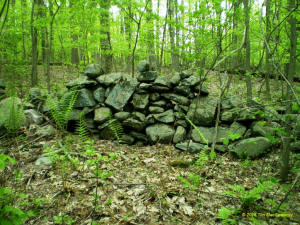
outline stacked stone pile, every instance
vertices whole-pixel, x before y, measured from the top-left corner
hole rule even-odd
[[[193,152],[199,152],[206,146],[205,139],[211,145],[215,135],[215,128],[214,128],[218,99],[210,96],[206,88],[200,86],[202,80],[191,72],[187,71],[176,73],[170,78],[166,76],[158,76],[156,71],[152,69],[147,61],[141,61],[138,66],[137,78],[132,78],[129,74],[117,73],[103,74],[103,71],[99,65],[92,64],[86,68],[83,76],[67,84],[68,89],[80,84],[80,92],[72,116],[72,120],[78,120],[80,112],[84,110],[89,128],[101,139],[113,137],[107,122],[111,115],[121,123],[125,132],[122,138],[125,144],[135,144],[173,143],[179,149]],[[221,121],[216,138],[216,150],[224,152],[230,149],[234,151],[241,157],[245,156],[256,157],[267,151],[273,145],[267,137],[274,134],[276,129],[281,125],[273,121],[268,120],[264,108],[256,103],[254,108],[244,107],[240,97],[235,96],[221,100]],[[185,119],[185,115],[192,120],[198,129],[193,128]],[[272,119],[280,115],[273,109]],[[199,137],[199,129],[205,140]]]

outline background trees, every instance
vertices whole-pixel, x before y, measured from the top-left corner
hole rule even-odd
[[[95,0],[86,1],[44,0],[28,0],[16,1],[6,0],[1,2],[1,15],[0,69],[9,77],[20,77],[29,76],[33,87],[38,84],[38,75],[37,65],[76,65],[81,69],[87,64],[93,62],[101,62],[108,72],[112,70],[134,72],[134,61],[142,59],[149,59],[159,70],[166,67],[176,71],[193,67],[202,72],[211,66],[216,59],[226,55],[239,46],[246,28],[244,51],[239,51],[223,62],[217,69],[222,70],[236,70],[247,76],[248,99],[251,99],[251,74],[259,73],[266,78],[265,83],[266,97],[271,100],[269,77],[279,78],[278,72],[272,67],[272,58],[280,70],[287,72],[286,68],[291,68],[294,77],[299,77],[296,70],[299,66],[299,50],[296,39],[290,42],[290,35],[295,36],[299,30],[299,15],[298,2],[292,6],[288,0],[282,1],[268,0],[264,1],[232,0],[223,1],[219,0],[202,1],[194,0],[185,1],[179,0],[133,0],[111,1]],[[260,28],[259,17],[262,8],[262,23],[270,49],[270,53],[266,48]],[[45,72],[50,88],[51,67],[45,67]],[[294,18],[294,30],[288,29],[291,25],[290,18]],[[289,65],[291,59],[295,61]],[[295,55],[290,58],[290,53]]]

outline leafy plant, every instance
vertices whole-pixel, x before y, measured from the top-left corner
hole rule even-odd
[[[79,92],[78,92],[75,87],[65,94],[59,99],[54,98],[50,95],[47,96],[47,104],[50,110],[51,115],[53,118],[56,124],[60,129],[65,130],[67,129],[68,122],[70,119],[71,113],[76,102]]]
[[[217,218],[222,220],[222,224],[236,224],[236,220],[234,219],[229,218],[235,215],[235,210],[231,210],[223,206],[222,206],[218,213]]]
[[[3,124],[7,131],[11,134],[15,134],[16,132],[24,122],[25,118],[24,111],[24,103],[21,102],[19,98],[18,98],[14,96],[4,99],[1,103],[2,107],[0,105],[0,124]]]
[[[242,209],[246,209],[253,205],[254,205],[257,200],[261,199],[261,194],[266,191],[271,190],[275,185],[276,184],[272,181],[265,181],[261,183],[260,183],[255,187],[252,189],[248,191],[245,190],[245,188],[239,185],[231,185],[227,186],[232,190],[225,192],[225,194],[235,197],[239,199],[242,205]]]
[[[237,139],[241,138],[241,134],[237,133],[229,133],[226,138],[223,138],[223,144],[227,146],[228,146],[228,145],[231,139],[232,142],[233,141],[237,140]]]
[[[122,140],[122,136],[124,135],[123,127],[121,123],[116,119],[112,117],[112,114],[109,115],[108,126],[109,128],[113,133],[119,144]]]
[[[80,140],[81,143],[85,143],[87,141],[89,132],[87,125],[84,118],[84,112],[83,110],[80,114],[80,117],[76,131],[76,132],[79,136]]]
[[[208,141],[203,135],[196,125],[185,115],[183,114],[185,118],[188,122],[196,131],[203,142],[207,144],[205,145],[208,145]]]
[[[22,193],[18,193],[13,190],[9,188],[6,188],[0,187],[0,218],[1,224],[10,225],[19,225],[24,224],[24,223],[29,217],[33,216],[33,214],[30,210],[26,212],[21,209],[14,206],[14,204],[16,200],[21,198],[23,199],[28,197]],[[0,170],[4,170],[8,162],[12,164],[15,164],[15,160],[8,156],[3,154],[0,154]]]
[[[186,178],[185,178],[181,176],[179,176],[177,177],[179,181],[183,183],[184,187],[190,188],[191,190],[195,190],[199,187],[201,179],[202,179],[201,176],[193,173],[189,173]]]
[[[77,221],[75,220],[71,220],[68,215],[67,215],[63,213],[62,214],[61,216],[55,216],[53,217],[54,219],[55,224],[63,224],[70,225],[74,223],[75,222]]]

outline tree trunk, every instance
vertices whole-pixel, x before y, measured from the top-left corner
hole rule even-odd
[[[27,9],[27,5],[26,0],[22,0],[21,3],[22,7],[21,11],[22,9],[22,25],[21,23],[22,29],[22,41],[23,57],[24,61],[27,61],[26,44],[24,43],[26,43],[25,28],[26,24],[25,23],[26,14],[27,10],[25,9]]]
[[[32,3],[31,18],[31,31],[32,49],[32,61],[31,80],[31,85],[32,87],[36,86],[38,82],[37,73],[37,69],[38,51],[38,42],[37,38],[38,34],[37,29],[33,24],[35,20],[35,7],[37,3],[38,0],[34,0]]]
[[[173,5],[177,4],[177,0],[169,0],[168,11],[169,18],[170,22],[168,25],[169,29],[170,41],[171,47],[171,51],[172,69],[173,71],[177,71],[178,69],[179,64],[178,59],[177,48],[176,50],[175,30],[173,25],[174,19],[174,12],[175,6]]]
[[[113,57],[112,53],[112,49],[110,39],[110,27],[109,18],[110,0],[102,0],[100,6],[102,8],[100,20],[101,27],[100,30],[101,36],[100,40],[101,52],[101,64],[105,73],[107,73],[111,72],[113,64],[112,63]]]
[[[266,96],[267,100],[271,100],[270,83],[270,75],[271,71],[270,54],[268,50],[266,48],[267,48],[265,43],[266,60],[266,75],[265,79],[266,83]],[[266,6],[266,31],[267,41],[269,44],[270,38],[270,18],[271,14],[270,7],[270,0],[266,0],[265,2]]]
[[[293,80],[295,73],[296,60],[297,40],[297,34],[296,19],[294,14],[291,14],[289,19],[290,29],[290,57],[287,77],[290,84],[293,84]],[[290,118],[288,116],[287,126],[286,131],[287,137],[284,138],[288,140],[285,142],[283,142],[282,156],[281,169],[280,177],[282,182],[286,181],[287,179],[290,167],[289,165],[290,151],[290,146],[289,146],[291,134],[291,130],[292,130]],[[288,114],[292,113],[292,103],[293,97],[292,92],[289,86],[287,84],[287,112]],[[289,10],[293,10],[295,7],[295,0],[289,0],[289,4],[288,6]]]
[[[247,103],[250,103],[252,99],[252,90],[251,75],[249,74],[250,70],[250,48],[249,29],[249,0],[244,0],[245,21],[246,32],[245,39],[245,69],[247,73],[246,72],[246,77],[247,95]]]
[[[152,14],[153,14],[152,4],[152,0],[149,0],[149,4],[146,10],[147,10],[147,14],[146,19],[147,24],[149,27],[147,34],[147,40],[148,54],[149,62],[151,66],[156,67],[155,56],[154,36],[154,27],[153,18]]]

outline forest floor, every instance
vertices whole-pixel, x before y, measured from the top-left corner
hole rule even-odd
[[[89,156],[85,153],[89,145],[81,146],[77,135],[58,131],[55,137],[48,139],[34,136],[30,130],[24,130],[22,135],[17,138],[9,140],[0,140],[0,146],[6,150],[18,163],[14,166],[8,165],[7,169],[0,174],[0,181],[9,187],[28,195],[28,199],[16,202],[18,206],[38,212],[36,216],[29,219],[25,224],[76,224],[80,225],[91,224],[96,221],[100,224],[206,224],[221,224],[221,220],[216,218],[221,208],[238,209],[242,204],[239,198],[224,194],[231,189],[227,185],[241,185],[247,192],[255,187],[260,181],[278,178],[280,153],[279,146],[262,158],[250,161],[237,159],[227,153],[223,154],[217,153],[216,158],[206,163],[201,167],[194,165],[183,168],[175,166],[172,162],[177,161],[189,162],[198,156],[182,152],[176,149],[171,145],[135,146],[119,145],[116,141],[94,140],[94,155]],[[286,196],[293,183],[294,177],[290,176],[287,184],[283,184],[263,194],[260,199],[248,208],[241,210],[237,217],[233,217],[233,224],[297,224],[300,220],[300,204],[299,185]],[[36,171],[35,162],[44,152],[56,152],[57,160],[50,169]],[[236,76],[233,80],[229,95],[236,94],[245,96],[245,82]],[[208,78],[207,84],[213,95],[218,95],[218,81],[212,72]],[[253,79],[255,97],[259,95],[260,79]],[[63,156],[67,155],[78,159],[76,166]],[[15,169],[23,172],[19,179],[15,179]],[[271,214],[283,200],[282,208],[278,212]],[[103,157],[96,163],[89,164],[90,160],[96,160],[96,155]],[[57,81],[60,73],[55,73]],[[63,70],[64,76],[69,73]],[[72,79],[77,76],[73,72]],[[276,89],[276,81],[272,89]],[[95,170],[99,177],[95,176]]]
[[[23,139],[9,143],[1,143],[1,146],[9,146],[7,149],[10,155],[17,160],[17,166],[13,168],[9,166],[1,176],[6,180],[6,185],[28,195],[29,206],[24,207],[38,212],[37,216],[27,221],[26,224],[91,224],[92,220],[102,224],[218,224],[222,222],[216,218],[221,207],[232,209],[242,206],[240,200],[224,193],[230,190],[227,185],[241,185],[247,192],[259,184],[259,179],[269,180],[278,177],[279,165],[279,150],[275,149],[263,158],[251,161],[234,159],[230,154],[217,154],[215,159],[206,163],[203,167],[191,166],[184,168],[171,166],[174,161],[186,162],[195,159],[196,155],[187,154],[175,149],[172,145],[134,146],[120,145],[114,141],[94,140],[94,146],[95,154],[103,157],[97,165],[100,178],[96,179],[95,172],[97,168],[96,163],[89,165],[88,161],[95,158],[95,156],[87,156],[78,143],[78,137],[72,134],[59,134],[51,140],[37,140],[33,138],[25,140],[27,135],[23,134]],[[261,199],[247,209],[241,210],[234,224],[297,224],[300,220],[300,195],[295,188],[283,203],[284,209],[269,215],[282,201],[291,186],[293,177],[289,177],[289,184],[281,185],[262,195]],[[62,149],[58,144],[61,139],[61,135],[65,135],[63,143],[68,154],[80,160],[75,168],[62,154],[51,168],[40,171],[35,171],[35,162],[45,150],[58,152]],[[22,171],[22,176],[19,180],[14,179],[14,169]],[[24,200],[16,204],[21,206]],[[63,218],[63,223],[58,222]]]

